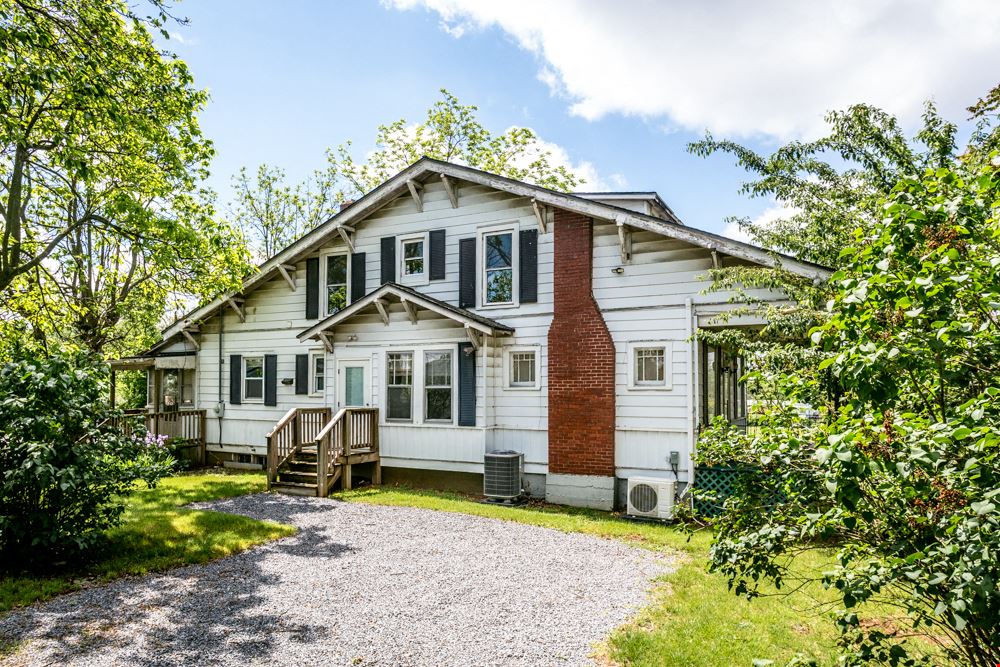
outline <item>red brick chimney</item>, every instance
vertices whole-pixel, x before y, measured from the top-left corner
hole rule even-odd
[[[614,477],[615,427],[615,352],[613,340],[593,295],[592,282],[593,221],[585,216],[556,209],[554,219],[554,317],[548,333],[548,469],[550,474],[583,475]]]

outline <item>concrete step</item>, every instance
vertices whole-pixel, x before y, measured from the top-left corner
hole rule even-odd
[[[287,482],[276,482],[271,485],[271,490],[288,495],[307,496],[313,497],[317,496],[317,484],[310,484]]]

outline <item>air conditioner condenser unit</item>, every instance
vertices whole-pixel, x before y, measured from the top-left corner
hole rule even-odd
[[[512,501],[521,497],[523,489],[523,453],[511,451],[486,452],[484,460],[484,495],[489,499],[495,501]]]
[[[676,480],[656,478],[629,477],[627,487],[627,514],[631,516],[665,520],[672,519],[676,485]]]

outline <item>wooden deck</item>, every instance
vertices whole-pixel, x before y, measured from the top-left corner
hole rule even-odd
[[[367,463],[374,463],[373,483],[381,483],[381,468],[379,445],[378,408],[345,408],[332,415],[331,408],[292,408],[267,436],[268,488],[290,494],[326,497],[339,480],[343,489],[351,489],[352,466]]]

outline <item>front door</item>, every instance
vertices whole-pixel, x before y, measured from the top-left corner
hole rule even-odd
[[[364,407],[370,405],[370,360],[346,360],[337,361],[337,401],[336,406],[338,410],[345,407]]]

